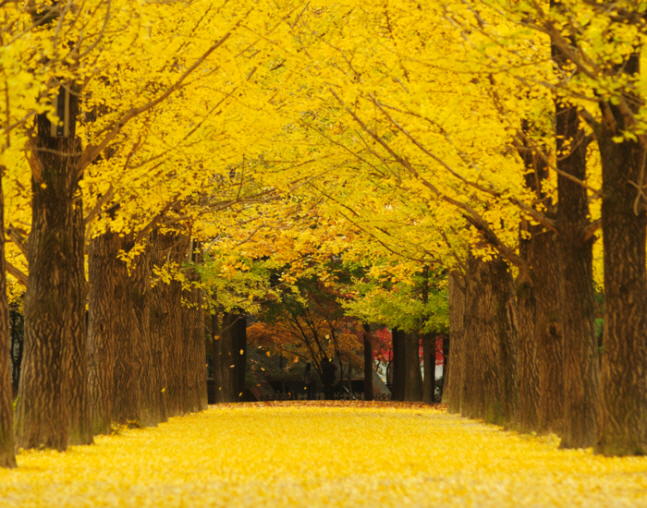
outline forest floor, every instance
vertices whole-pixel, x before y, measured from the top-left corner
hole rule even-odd
[[[590,450],[560,451],[555,436],[530,437],[459,417],[429,406],[392,403],[286,403],[236,404],[213,406],[204,412],[170,420],[156,428],[119,430],[115,435],[97,437],[94,446],[74,447],[63,453],[51,451],[22,451],[18,457],[19,469],[0,471],[0,507],[95,507],[102,506],[150,507],[375,506],[466,506],[473,507],[538,506],[579,506],[592,507],[647,506],[647,458],[606,458],[593,455]]]

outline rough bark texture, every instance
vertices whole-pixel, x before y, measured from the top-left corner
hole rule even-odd
[[[465,326],[464,328],[465,310],[465,279],[458,271],[452,271],[449,275],[449,309],[450,329],[449,356],[451,363],[451,368],[448,372],[444,372],[443,391],[443,401],[448,407],[448,411],[452,413],[461,413],[461,400],[463,388]]]
[[[91,426],[93,434],[110,434],[112,418],[112,400],[115,340],[113,324],[115,266],[120,243],[117,234],[108,232],[90,240],[88,259],[89,277],[88,361],[89,391]]]
[[[113,377],[113,386],[112,415],[113,421],[123,424],[128,423],[141,424],[140,405],[141,400],[140,383],[140,378],[142,374],[142,360],[137,354],[139,346],[138,342],[139,336],[134,330],[131,302],[129,293],[130,289],[130,284],[127,266],[124,261],[117,259],[114,266],[114,291],[112,299],[113,305],[113,317],[115,348],[115,355]],[[119,242],[121,248],[124,242]]]
[[[74,245],[73,251],[75,268],[72,282],[74,287],[70,304],[73,306],[68,331],[70,335],[70,370],[68,374],[69,428],[68,445],[83,445],[93,443],[93,437],[90,413],[89,388],[87,354],[87,315],[86,311],[87,295],[87,284],[85,276],[85,226],[80,191],[76,198],[73,211],[75,224],[73,237]]]
[[[24,448],[48,447],[64,451],[68,444],[70,409],[69,383],[73,367],[71,363],[73,344],[71,330],[85,320],[85,315],[78,315],[79,306],[74,304],[79,282],[84,275],[78,273],[79,267],[78,238],[84,234],[75,230],[80,227],[75,211],[81,200],[76,167],[81,147],[75,136],[75,121],[71,121],[69,137],[51,138],[51,124],[44,113],[37,117],[37,136],[31,148],[30,163],[32,174],[32,224],[28,246],[29,282],[24,301],[25,319],[25,346],[15,425],[17,444]],[[71,96],[70,118],[75,120],[78,113],[78,100]],[[75,401],[79,397],[87,397],[87,390],[74,386]],[[86,362],[84,346],[79,361]]]
[[[489,422],[511,426],[515,426],[518,409],[517,329],[511,276],[504,262],[498,258],[488,263],[470,256],[466,278],[467,289],[465,307],[470,310],[465,316],[465,330],[464,397],[461,407],[462,414],[469,417],[482,418]]]
[[[548,232],[534,231],[532,235],[530,257],[532,278],[536,303],[535,326],[535,338],[539,363],[539,419],[536,431],[543,433],[553,432],[559,435],[562,433],[564,417],[564,382],[563,339],[561,317],[562,302],[560,298],[560,272],[557,257],[554,235]]]
[[[519,431],[524,432],[532,432],[537,430],[539,425],[539,410],[540,388],[539,367],[537,347],[537,342],[535,336],[536,300],[534,287],[529,271],[521,270],[516,281],[516,288],[519,331],[518,335],[519,341],[518,359],[519,365],[519,389],[520,395],[519,406]],[[520,254],[530,267],[531,239],[520,239]]]
[[[503,424],[507,427],[518,427],[519,399],[518,360],[518,329],[516,303],[514,295],[514,286],[512,276],[506,263],[499,259],[492,262],[491,272],[495,303],[496,332],[500,350],[500,355],[498,359],[500,376],[502,380],[500,399],[501,399],[501,411]]]
[[[404,353],[405,357],[404,366],[405,371],[404,378],[404,386],[403,401],[422,401],[423,394],[422,391],[422,378],[420,365],[419,344],[419,338],[417,333],[406,333],[404,339]]]
[[[365,400],[370,401],[374,400],[373,387],[373,349],[370,325],[364,323],[363,327],[364,333],[363,337],[364,351],[364,396]]]
[[[14,447],[13,426],[12,387],[9,353],[10,349],[9,312],[6,287],[4,227],[4,198],[2,188],[2,175],[4,168],[0,167],[0,353],[0,399],[0,467],[15,467],[16,463]]]
[[[155,376],[155,346],[153,342],[151,326],[151,291],[150,284],[151,262],[151,248],[149,244],[132,262],[130,268],[130,274],[126,282],[126,291],[129,303],[129,327],[134,353],[138,358],[139,375],[138,380],[138,413],[139,423],[144,426],[153,426],[166,420],[163,398]]]
[[[600,413],[599,396],[599,355],[595,331],[595,297],[593,283],[592,260],[593,238],[585,239],[585,232],[589,222],[588,199],[586,189],[562,175],[558,175],[558,186],[557,241],[560,277],[560,293],[561,321],[563,329],[564,415],[561,448],[580,448],[593,446],[597,443]],[[556,127],[558,164],[560,170],[581,180],[586,179],[586,150],[585,133],[579,128],[579,120],[576,108],[556,101]],[[643,226],[643,248],[644,252],[644,230]],[[622,192],[628,192],[628,185]]]
[[[152,363],[150,384],[152,393],[156,399],[159,411],[158,420],[162,422],[168,419],[166,388],[167,384],[167,377],[166,368],[168,351],[166,347],[165,330],[166,325],[162,302],[163,295],[162,284],[158,283],[150,289],[150,334]],[[161,249],[157,230],[153,230],[150,237],[150,266],[161,266],[165,260],[165,254]]]
[[[602,384],[603,420],[598,451],[606,455],[647,455],[647,344],[644,337],[647,326],[647,282],[645,248],[647,222],[644,198],[637,201],[636,186],[645,186],[645,149],[635,142],[614,143],[612,138],[628,128],[623,122],[623,116],[617,107],[603,103],[604,113],[613,118],[615,122],[602,125],[599,140],[602,161],[603,183],[602,219],[604,250],[605,306],[604,341],[602,360]],[[634,54],[627,64],[626,73],[638,73],[638,57]]]
[[[162,321],[158,324],[163,350],[163,364],[165,380],[166,412],[168,417],[184,414],[184,398],[186,353],[187,349],[182,321],[182,283],[176,280],[170,280],[166,282],[159,281],[156,287],[158,295],[161,314],[157,317]],[[166,261],[177,266],[182,261],[188,246],[188,238],[182,235],[168,233],[164,234],[158,233],[156,237],[157,247],[162,255],[155,259],[157,267],[161,269]]]
[[[206,354],[205,337],[205,318],[202,306],[202,295],[200,289],[194,287],[184,291],[184,297],[185,303],[182,316],[185,338],[187,342],[187,351],[185,369],[186,382],[185,407],[187,412],[197,412],[207,408]],[[200,280],[197,271],[192,267],[187,273],[187,278],[191,283]],[[186,261],[193,263],[201,261],[197,255],[193,253],[194,247],[193,244]]]

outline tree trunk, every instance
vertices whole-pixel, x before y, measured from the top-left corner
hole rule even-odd
[[[460,413],[463,388],[463,383],[465,339],[465,329],[464,325],[465,315],[465,279],[457,270],[449,273],[449,311],[450,327],[449,356],[452,365],[449,372],[443,370],[443,401],[448,407],[449,413]]]
[[[423,391],[423,402],[430,404],[435,402],[435,379],[436,337],[431,333],[426,333],[422,335],[423,347],[423,362],[424,368]]]
[[[132,305],[130,294],[130,283],[127,266],[124,261],[116,259],[113,272],[114,280],[112,303],[115,349],[115,355],[113,377],[113,388],[112,415],[113,421],[123,424],[130,423],[142,425],[140,410],[141,399],[140,380],[142,373],[142,360],[137,354],[140,347],[138,334],[134,323]],[[123,239],[120,239],[120,249],[124,246]]]
[[[159,292],[159,303],[161,307],[161,321],[159,330],[164,351],[163,364],[165,378],[166,410],[168,417],[181,415],[185,412],[184,403],[185,382],[186,378],[185,371],[187,344],[183,333],[182,316],[182,282],[172,279],[167,282],[158,281],[156,288]],[[158,269],[174,271],[183,259],[188,245],[188,238],[183,235],[169,233],[163,234],[157,233],[155,240],[158,244],[157,248],[162,255],[155,259]],[[170,266],[165,266],[168,261]]]
[[[114,289],[115,268],[120,243],[118,233],[106,232],[90,241],[88,258],[89,280],[88,362],[89,390],[91,426],[93,434],[107,434],[111,432],[115,349],[114,306],[115,287]]]
[[[405,343],[404,350],[405,357],[404,366],[405,371],[404,378],[404,386],[403,401],[422,401],[423,396],[422,389],[422,377],[420,365],[419,342],[419,338],[417,333],[406,333],[404,339]]]
[[[494,326],[491,322],[492,309],[494,304],[491,292],[486,284],[485,269],[485,262],[470,255],[465,280],[465,287],[464,343],[462,389],[460,404],[461,415],[474,418],[484,418],[486,414],[485,403],[485,377],[486,365],[484,352],[485,344],[496,344],[495,340],[485,334],[493,334]]]
[[[185,408],[189,412],[197,412],[207,408],[207,393],[205,331],[204,312],[202,308],[202,297],[201,290],[195,286],[185,292],[185,299],[188,305],[183,306],[183,320],[184,334],[188,344],[185,369],[186,381]],[[199,281],[199,276],[194,267],[188,271],[187,281],[194,282]],[[193,263],[201,261],[194,252],[193,244],[189,252],[188,260]]]
[[[598,451],[606,455],[647,455],[647,344],[644,337],[647,326],[647,281],[645,249],[647,222],[644,197],[637,197],[636,184],[643,190],[645,183],[645,146],[628,140],[616,144],[611,138],[632,127],[624,125],[622,115],[616,106],[604,103],[605,113],[613,115],[615,125],[603,123],[598,139],[601,153],[603,182],[602,220],[604,251],[605,314],[602,362],[602,383],[603,421]],[[626,66],[626,73],[638,73],[638,55],[633,55]]]
[[[514,286],[512,276],[506,263],[501,259],[497,259],[492,262],[491,273],[495,304],[496,331],[499,347],[498,366],[502,383],[500,398],[502,421],[506,427],[518,427],[519,399],[518,358],[518,328],[516,302],[514,296]]]
[[[537,230],[532,232],[530,257],[532,282],[536,299],[535,330],[535,339],[537,346],[537,355],[539,363],[539,417],[537,431],[543,433],[553,432],[559,435],[562,433],[564,417],[564,380],[563,339],[560,307],[563,305],[559,297],[561,275],[558,263],[554,234],[548,232]]]
[[[366,401],[370,401],[374,400],[373,387],[373,349],[371,337],[370,325],[364,323],[363,328],[364,332],[363,336],[364,352],[364,398]]]
[[[4,196],[2,188],[2,178],[5,168],[0,167],[0,350],[2,354],[0,358],[0,467],[16,467],[13,428],[12,385],[9,353],[10,349],[9,316],[9,308],[7,298],[5,262],[4,209]]]
[[[75,243],[74,248],[74,262],[76,266],[72,282],[74,286],[72,293],[73,299],[71,303],[73,307],[68,333],[70,334],[70,368],[68,384],[69,410],[69,424],[68,445],[82,445],[94,443],[90,417],[90,410],[87,353],[87,314],[86,310],[87,296],[87,284],[85,276],[85,227],[80,192],[76,200],[73,213],[75,225],[73,239]]]
[[[560,303],[563,332],[564,419],[561,448],[586,448],[597,444],[600,414],[599,397],[599,355],[595,331],[595,296],[593,284],[592,256],[593,238],[585,239],[585,232],[589,224],[588,198],[586,189],[562,175],[558,175],[557,243],[560,274]],[[556,98],[556,129],[558,166],[561,171],[582,180],[586,179],[586,151],[585,133],[580,129],[577,108],[562,103]],[[643,230],[643,252],[645,247]],[[628,186],[622,192],[628,192]]]
[[[404,401],[405,390],[404,388],[406,380],[405,373],[406,372],[405,333],[398,329],[392,329],[392,367],[393,371],[392,382],[392,400],[397,401]]]
[[[538,354],[535,330],[536,314],[536,300],[533,279],[528,271],[520,270],[516,283],[519,335],[519,388],[520,396],[519,403],[520,407],[519,430],[527,433],[535,431],[539,428],[539,414],[540,384]],[[526,261],[528,266],[532,267],[531,254],[531,239],[522,239],[520,241],[520,254]]]
[[[236,375],[234,396],[236,401],[245,401],[246,378],[247,356],[247,345],[246,322],[246,318],[245,314],[239,314],[237,319],[234,323],[232,330],[234,337],[233,344],[234,342],[235,348],[232,355],[236,358],[236,367],[233,372]]]
[[[152,396],[158,409],[158,421],[163,422],[168,419],[167,402],[167,374],[166,370],[168,353],[166,341],[166,324],[162,300],[163,296],[162,283],[158,283],[150,289],[150,321],[151,361],[151,374],[150,387]],[[163,265],[167,254],[161,249],[158,230],[154,229],[150,236],[150,268]]]
[[[86,384],[69,386],[83,366],[71,366],[72,358],[81,363],[86,362],[85,344],[80,348],[83,353],[80,357],[73,352],[79,350],[79,341],[85,341],[85,337],[73,336],[85,319],[85,313],[79,315],[78,295],[79,283],[83,278],[78,260],[84,254],[77,252],[83,232],[76,230],[83,226],[74,209],[81,204],[77,168],[81,146],[75,136],[75,127],[78,110],[78,96],[70,93],[70,131],[68,137],[51,137],[51,124],[44,113],[37,117],[37,136],[31,148],[30,163],[32,174],[32,225],[28,245],[29,283],[25,296],[25,347],[15,424],[17,444],[24,448],[46,447],[63,450],[67,447],[71,415],[76,414],[76,408],[70,407],[72,393],[75,405],[83,405],[87,395]]]
[[[152,293],[150,285],[150,276],[152,267],[151,260],[152,247],[150,243],[131,263],[130,274],[126,282],[130,312],[129,316],[131,335],[134,346],[134,353],[137,358],[137,363],[139,370],[138,381],[138,405],[139,421],[142,426],[154,426],[161,422],[166,420],[166,414],[163,396],[156,374],[156,345],[153,338],[151,323],[151,312]]]
[[[487,262],[471,257],[468,263],[466,302],[465,307],[471,311],[465,315],[466,350],[464,364],[464,399],[460,409],[464,416],[482,418],[491,423],[507,425],[515,425],[518,409],[518,385],[516,311],[513,304],[512,279],[505,263],[499,259]]]
[[[227,311],[223,316],[220,338],[216,343],[217,355],[220,361],[216,361],[216,368],[219,368],[219,373],[220,385],[217,389],[217,402],[234,402],[240,400],[240,382],[241,376],[244,378],[243,366],[240,358],[246,356],[240,354],[241,338],[244,332],[240,329],[245,325],[245,320],[241,315]]]

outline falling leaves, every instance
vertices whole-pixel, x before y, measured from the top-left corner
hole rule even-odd
[[[120,430],[118,435],[97,437],[95,446],[73,447],[63,454],[53,451],[22,451],[18,457],[19,469],[0,471],[0,507],[145,506],[171,507],[190,506],[470,506],[502,508],[508,506],[645,506],[647,502],[647,458],[612,459],[593,455],[590,450],[559,451],[555,436],[535,437],[521,435],[446,413],[442,408],[418,404],[363,402],[323,402],[285,402],[218,405],[204,412],[170,420],[156,428]]]

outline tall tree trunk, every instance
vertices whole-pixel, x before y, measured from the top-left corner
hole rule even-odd
[[[90,240],[88,259],[89,281],[88,357],[89,392],[91,425],[93,434],[107,434],[111,432],[115,347],[114,311],[115,279],[115,269],[120,243],[118,233],[107,232]]]
[[[484,354],[485,344],[496,343],[494,339],[485,336],[493,333],[494,326],[491,322],[492,309],[494,304],[492,296],[486,283],[487,279],[485,275],[485,262],[470,255],[465,276],[465,289],[464,344],[462,390],[460,405],[462,416],[477,418],[484,418],[486,414],[485,403],[485,387],[486,358]],[[491,382],[486,389],[492,389]],[[499,391],[497,386],[494,391]]]
[[[187,345],[183,332],[182,317],[182,283],[171,278],[168,283],[160,281],[156,287],[159,292],[159,302],[161,306],[161,321],[159,329],[164,350],[164,367],[166,382],[165,390],[166,398],[166,409],[168,417],[184,414],[185,369]],[[188,237],[178,234],[167,233],[163,234],[157,233],[156,238],[161,255],[155,259],[158,268],[174,270],[184,257],[188,244]],[[167,260],[170,266],[164,266]]]
[[[139,340],[139,335],[135,329],[130,291],[130,283],[127,266],[124,261],[117,259],[114,266],[114,291],[112,299],[112,305],[115,347],[114,354],[112,417],[114,421],[123,424],[133,422],[142,426],[140,410],[141,399],[140,380],[142,373],[142,360],[137,354],[140,347]],[[120,240],[120,249],[124,246],[123,238]]]
[[[363,328],[364,334],[363,333],[364,356],[364,399],[371,402],[374,398],[373,389],[373,349],[371,337],[370,325],[366,324],[363,324]]]
[[[465,307],[470,310],[465,317],[466,350],[464,368],[464,398],[461,408],[462,414],[469,417],[484,418],[487,422],[506,425],[515,425],[518,409],[518,385],[516,311],[514,307],[512,278],[505,263],[500,258],[487,262],[471,256],[468,263],[468,271],[466,275],[467,290]]]
[[[464,325],[465,315],[465,278],[456,270],[449,273],[449,313],[450,327],[449,356],[452,366],[448,373],[444,368],[443,375],[443,401],[448,407],[449,413],[460,413],[463,387],[465,329]]]
[[[130,312],[129,316],[131,335],[134,346],[134,351],[139,369],[138,382],[138,403],[139,423],[144,426],[153,426],[167,419],[161,389],[156,377],[156,356],[151,324],[151,307],[152,293],[150,285],[151,263],[151,247],[149,243],[144,250],[131,262],[130,274],[126,282]]]
[[[605,307],[604,338],[602,361],[602,383],[603,421],[598,451],[606,455],[647,455],[647,344],[644,337],[647,326],[647,280],[645,250],[647,221],[644,196],[637,197],[636,185],[643,191],[645,184],[645,144],[627,140],[616,144],[612,138],[633,127],[624,124],[624,117],[618,107],[603,102],[603,117],[613,118],[613,122],[603,122],[598,138],[601,153],[603,182],[602,219],[604,254]],[[639,71],[639,54],[633,54],[625,67],[625,72],[636,75]]]
[[[532,276],[535,298],[536,296],[535,338],[539,363],[539,419],[536,431],[543,433],[555,433],[561,436],[564,420],[564,370],[563,339],[560,308],[563,309],[560,294],[561,274],[558,262],[554,235],[549,232],[537,230],[532,232],[530,261],[532,268]]]
[[[557,243],[560,274],[560,297],[561,321],[563,328],[564,406],[564,419],[561,448],[583,448],[593,446],[597,443],[600,416],[599,393],[599,355],[595,331],[595,296],[593,284],[592,255],[593,239],[584,237],[589,223],[588,197],[586,189],[563,175],[558,175]],[[580,127],[577,108],[563,103],[556,98],[556,133],[558,166],[561,171],[582,180],[586,180],[586,135]],[[644,248],[644,234],[643,230],[643,252]]]
[[[74,344],[71,332],[86,318],[79,314],[76,291],[85,274],[79,273],[79,238],[84,234],[75,230],[83,225],[77,219],[75,208],[80,202],[77,165],[81,147],[75,135],[76,118],[78,114],[78,96],[70,93],[69,108],[70,129],[68,137],[51,137],[52,126],[45,113],[37,116],[37,136],[31,147],[30,164],[32,175],[32,225],[28,245],[29,283],[25,296],[25,347],[15,424],[17,444],[24,448],[48,447],[63,451],[68,445],[70,416],[70,384],[72,370],[78,368],[71,366]],[[80,398],[87,397],[87,390],[73,386],[74,400],[81,404]],[[85,353],[76,361],[85,362]]]
[[[167,400],[167,374],[166,370],[168,353],[166,341],[166,323],[162,301],[163,297],[162,282],[158,283],[150,289],[150,317],[149,321],[150,325],[151,356],[152,360],[150,387],[152,396],[158,409],[158,419],[161,423],[168,419]],[[150,263],[151,271],[154,266],[162,266],[166,258],[166,254],[161,247],[158,229],[153,229],[150,238]]]
[[[419,342],[419,338],[417,332],[405,333],[404,340],[405,344],[404,349],[405,358],[404,365],[405,372],[404,377],[404,386],[403,401],[422,401],[423,396],[422,389],[422,378],[420,365]]]
[[[73,209],[74,231],[73,238],[74,244],[73,248],[75,268],[73,272],[72,310],[70,324],[68,330],[70,337],[70,367],[68,385],[69,409],[69,424],[68,445],[82,445],[94,443],[90,415],[89,389],[87,355],[87,314],[86,310],[87,296],[87,284],[85,276],[85,227],[80,190],[76,197]]]
[[[532,278],[527,270],[520,270],[516,283],[519,335],[519,386],[520,398],[519,403],[520,407],[519,428],[520,432],[532,432],[537,430],[539,425],[539,410],[540,384],[537,342],[535,335],[536,309],[536,298]],[[520,241],[520,254],[526,261],[528,266],[532,266],[531,257],[531,239],[522,239]]]
[[[518,358],[518,331],[516,301],[514,295],[514,286],[512,276],[506,263],[500,259],[495,259],[491,268],[492,284],[495,300],[495,308],[496,330],[499,347],[499,356],[498,360],[501,383],[500,403],[503,424],[507,427],[518,427],[519,399]]]
[[[15,467],[16,463],[14,446],[12,394],[11,365],[9,354],[10,349],[9,316],[9,310],[6,287],[4,219],[4,196],[2,188],[2,176],[6,168],[0,166],[0,350],[3,354],[0,354],[0,467]]]
[[[205,331],[204,312],[202,308],[202,297],[201,290],[195,286],[184,292],[187,304],[183,308],[182,317],[185,337],[188,345],[185,368],[186,384],[185,404],[187,412],[197,412],[207,408],[206,395],[207,395]],[[194,267],[187,272],[187,280],[191,283],[198,281],[200,277]],[[195,246],[192,244],[187,257],[189,262],[195,263],[200,261],[199,257],[194,251]]]

